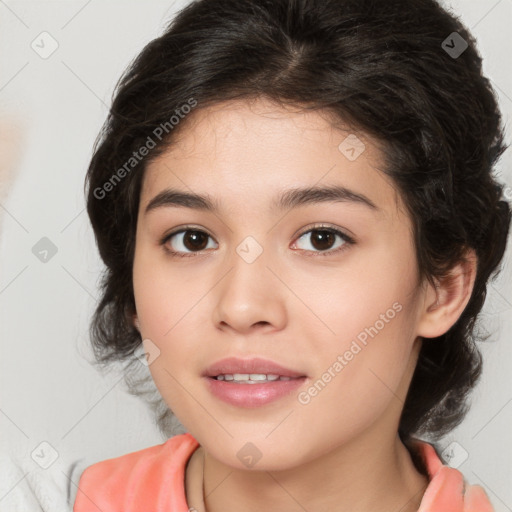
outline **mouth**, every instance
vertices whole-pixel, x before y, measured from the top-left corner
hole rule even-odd
[[[209,391],[217,398],[225,402],[238,407],[252,408],[262,406],[281,398],[288,397],[307,380],[307,376],[299,371],[293,370],[269,360],[255,358],[246,360],[237,358],[228,358],[217,362],[210,366],[202,375],[206,379]]]
[[[215,380],[222,381],[230,381],[237,384],[256,384],[268,382],[281,381],[288,381],[294,379],[298,379],[302,377],[291,377],[282,375],[274,374],[244,374],[236,373],[234,374],[222,374],[215,376],[209,377]]]
[[[260,358],[243,359],[232,357],[215,362],[204,371],[203,375],[217,380],[232,381],[239,383],[268,382],[279,380],[289,380],[297,378],[306,377],[302,372],[290,369],[273,361]]]

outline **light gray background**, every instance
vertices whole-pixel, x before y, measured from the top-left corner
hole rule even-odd
[[[10,450],[31,463],[30,454],[42,441],[49,442],[59,455],[58,463],[78,459],[91,463],[163,442],[148,407],[138,399],[127,394],[120,373],[101,375],[87,362],[93,358],[87,343],[88,323],[98,295],[98,279],[102,268],[84,207],[83,183],[94,140],[106,116],[114,85],[124,69],[148,41],[159,35],[167,21],[187,1],[16,1],[0,0],[0,343],[0,450]],[[453,462],[469,481],[484,486],[498,512],[512,510],[512,379],[510,375],[512,367],[512,282],[509,246],[505,270],[491,288],[486,307],[486,328],[497,335],[481,347],[485,361],[484,375],[473,395],[473,406],[464,423],[442,442],[444,447],[454,443]],[[512,1],[452,0],[447,3],[476,36],[484,61],[484,67],[498,94],[507,127],[507,138],[511,142],[512,81],[511,58]],[[30,46],[45,30],[58,42],[58,49],[45,60]],[[59,251],[44,264],[32,252],[32,248],[42,237],[49,237]],[[512,187],[512,155],[509,149],[499,163],[502,179]],[[512,199],[512,189],[508,188],[508,199]]]

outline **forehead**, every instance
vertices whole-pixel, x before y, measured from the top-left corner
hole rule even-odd
[[[215,196],[219,210],[224,200],[246,203],[252,201],[262,207],[263,201],[276,206],[276,192],[280,190],[318,186],[341,186],[370,198],[373,202],[390,207],[399,205],[397,194],[391,180],[379,170],[384,164],[379,144],[367,135],[352,131],[344,125],[333,126],[332,117],[325,111],[305,111],[296,107],[282,106],[263,99],[225,102],[196,110],[189,114],[174,136],[170,147],[146,167],[141,196],[141,208],[145,207],[156,194],[169,187],[197,194]]]

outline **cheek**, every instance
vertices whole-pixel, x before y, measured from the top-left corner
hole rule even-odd
[[[408,370],[415,337],[416,314],[418,301],[415,291],[415,267],[410,260],[412,253],[404,250],[393,253],[382,250],[380,257],[367,261],[359,260],[357,267],[344,275],[339,286],[331,286],[331,299],[323,311],[325,323],[329,325],[331,333],[319,338],[317,333],[317,358],[315,366],[318,384],[304,400],[317,401],[318,415],[329,408],[329,403],[344,403],[355,417],[368,418],[376,412],[375,408],[384,407],[399,389],[403,378]],[[406,397],[400,396],[398,402]]]
[[[136,250],[133,267],[133,283],[135,302],[137,311],[145,337],[165,340],[171,337],[173,330],[180,320],[186,316],[192,305],[201,297],[198,280],[183,278],[184,273],[179,271],[166,260],[163,250],[144,247],[140,245]]]
[[[306,423],[321,426],[324,439],[344,442],[372,425],[382,416],[388,414],[392,417],[398,417],[405,401],[408,386],[411,351],[410,322],[407,311],[404,306],[400,311],[390,310],[396,315],[386,323],[382,321],[363,324],[362,328],[357,328],[353,319],[351,327],[353,336],[349,334],[340,336],[339,342],[324,353],[309,387],[298,398],[298,417],[307,418]],[[325,450],[332,441],[325,441]]]
[[[197,416],[197,404],[191,397],[196,386],[200,369],[197,366],[197,355],[200,351],[200,347],[190,334],[190,328],[180,330],[181,322],[175,327],[168,327],[168,323],[159,324],[159,318],[157,313],[148,311],[146,321],[148,326],[144,336],[152,340],[157,349],[158,355],[148,367],[156,387],[165,402],[186,428],[190,428],[186,419]]]
[[[416,301],[415,286],[415,267],[406,257],[401,262],[398,255],[388,251],[369,253],[369,259],[364,254],[345,272],[325,284],[324,290],[330,291],[322,297],[319,293],[316,301],[340,344],[342,348],[350,344],[355,338],[363,344],[374,338],[394,338],[399,344],[404,337],[403,329],[415,318],[414,314]]]
[[[198,280],[184,278],[182,273],[176,272],[165,260],[155,256],[155,251],[146,251],[139,247],[135,255],[133,269],[133,283],[136,308],[141,325],[141,334],[145,340],[149,340],[149,351],[158,354],[148,367],[156,386],[170,408],[174,410],[183,410],[190,399],[183,391],[183,386],[187,387],[187,377],[194,373],[194,357],[198,352],[198,337],[191,335],[193,327],[190,321],[191,316],[197,315],[197,311],[194,307],[201,295]]]

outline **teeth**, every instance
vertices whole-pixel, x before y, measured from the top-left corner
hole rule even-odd
[[[274,374],[223,374],[217,376],[216,379],[219,380],[231,381],[249,383],[265,382],[279,380],[291,380],[291,377],[281,376]]]

